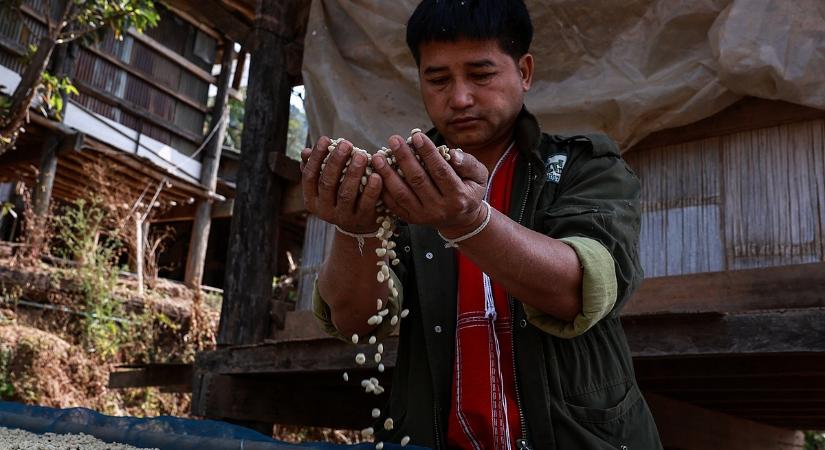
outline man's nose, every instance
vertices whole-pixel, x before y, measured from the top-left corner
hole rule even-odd
[[[472,88],[465,82],[459,81],[454,83],[450,98],[450,107],[459,110],[466,109],[474,105],[474,93]]]

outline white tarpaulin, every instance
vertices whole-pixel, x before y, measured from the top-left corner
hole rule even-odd
[[[779,100],[825,109],[825,2],[818,0],[527,0],[535,30],[531,51],[536,57],[535,83],[525,102],[547,132],[564,133],[604,131],[627,148],[652,132],[693,122],[716,113],[746,95]],[[312,140],[323,134],[348,138],[361,147],[372,150],[385,143],[388,136],[431,126],[419,96],[417,70],[405,43],[406,21],[419,0],[313,0],[305,44],[303,75],[307,93],[307,110]]]

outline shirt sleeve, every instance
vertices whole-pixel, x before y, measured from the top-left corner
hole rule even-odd
[[[347,342],[351,342],[351,336],[345,336],[341,334],[332,322],[331,313],[330,308],[322,298],[319,292],[316,279],[313,289],[312,299],[313,305],[313,312],[317,322],[322,331],[333,337]],[[373,331],[370,336],[374,335],[380,340],[391,334],[396,327],[400,320],[396,322],[395,327],[391,323],[391,317],[399,315],[402,309],[403,301],[403,287],[396,273],[391,268],[390,276],[399,293],[398,298],[390,300],[388,305],[385,306],[389,311],[381,323]]]
[[[605,247],[597,241],[584,237],[569,237],[559,239],[575,250],[583,269],[582,290],[582,310],[572,322],[563,321],[526,304],[523,305],[528,321],[535,326],[545,332],[561,338],[572,338],[583,334],[611,311],[616,301],[617,293],[617,283],[613,258]]]
[[[563,170],[555,193],[542,200],[536,212],[535,225],[537,230],[555,239],[576,237],[587,238],[597,242],[608,252],[613,264],[612,269],[605,267],[606,273],[614,275],[617,289],[616,298],[606,317],[617,317],[645,275],[639,259],[638,249],[641,219],[640,197],[641,187],[639,180],[618,153],[614,146],[608,145],[610,139],[602,135],[602,138],[576,144]],[[582,246],[569,243],[582,258]]]

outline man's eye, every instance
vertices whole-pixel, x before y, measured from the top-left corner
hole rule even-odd
[[[486,81],[491,79],[495,74],[495,72],[487,72],[485,73],[477,73],[472,75],[472,79],[479,81]]]
[[[448,82],[448,78],[444,77],[438,77],[440,78],[436,78],[428,80],[429,84],[439,85],[443,85],[447,83]]]

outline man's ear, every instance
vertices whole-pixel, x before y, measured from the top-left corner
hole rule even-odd
[[[529,90],[531,86],[534,72],[534,61],[533,56],[529,53],[527,53],[521,57],[518,62],[518,66],[522,81],[522,87],[525,92]]]

